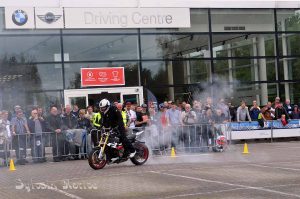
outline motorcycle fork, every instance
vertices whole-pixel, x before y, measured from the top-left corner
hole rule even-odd
[[[105,141],[103,145],[103,147],[101,147],[101,150],[99,156],[100,159],[103,157],[104,151],[108,141],[109,135],[110,134],[108,134],[105,139]],[[102,137],[101,137],[99,145],[99,147],[102,140]]]

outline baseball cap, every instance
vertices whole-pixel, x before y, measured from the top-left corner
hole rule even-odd
[[[142,104],[141,108],[142,107],[143,108],[147,108],[147,105],[146,104]]]

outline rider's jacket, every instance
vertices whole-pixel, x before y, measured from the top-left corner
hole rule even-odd
[[[128,116],[126,112],[127,111],[122,111],[121,113],[124,125],[125,126],[127,126],[128,120]]]
[[[93,126],[99,128],[101,125],[101,115],[99,111],[98,113],[97,113],[93,116],[92,123],[93,121]]]
[[[121,112],[115,107],[114,106],[110,106],[108,110],[103,113],[101,111],[101,125],[105,127],[106,128],[113,128],[117,127],[121,134],[124,133],[125,133],[124,121],[123,120]]]

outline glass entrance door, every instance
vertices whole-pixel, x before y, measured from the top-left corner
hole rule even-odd
[[[95,107],[99,104],[100,100],[105,98],[107,99],[112,103],[117,101],[118,102],[123,103],[127,101],[129,101],[133,103],[142,104],[143,102],[143,88],[141,87],[117,87],[113,88],[104,88],[82,89],[76,89],[64,90],[64,101],[66,106],[67,104],[72,105],[77,104],[79,108],[85,108],[90,105]]]

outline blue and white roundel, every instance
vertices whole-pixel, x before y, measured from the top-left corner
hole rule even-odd
[[[27,20],[28,22],[28,17],[25,11],[21,10],[16,10],[12,15],[12,19],[15,24],[19,26],[21,26],[25,24],[26,24]]]

